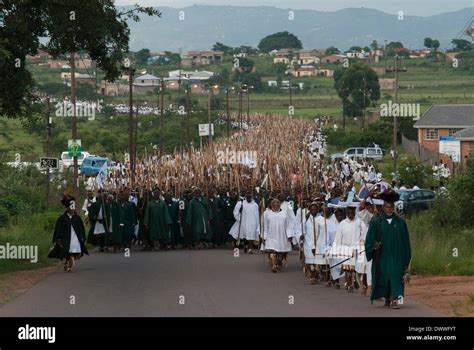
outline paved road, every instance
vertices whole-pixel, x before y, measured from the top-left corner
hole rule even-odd
[[[74,272],[69,274],[59,269],[12,302],[0,308],[0,316],[167,316],[401,316],[405,317],[422,316],[442,316],[431,309],[407,300],[402,310],[391,310],[384,308],[380,302],[370,305],[369,298],[356,293],[352,294],[318,285],[310,285],[298,266],[296,253],[289,256],[289,267],[280,273],[273,274],[263,262],[263,254],[246,255],[242,252],[237,259],[231,250],[182,250],[158,252],[142,252],[136,249],[128,259],[122,254],[94,254],[79,261]]]

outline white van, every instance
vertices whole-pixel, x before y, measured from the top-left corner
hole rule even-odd
[[[384,156],[383,151],[380,147],[355,147],[346,149],[343,153],[336,153],[331,155],[331,160],[341,159],[345,158],[358,159],[370,159],[378,161],[382,161]]]
[[[73,157],[69,156],[68,152],[66,151],[61,153],[61,162],[64,168],[67,168],[74,165]],[[91,155],[87,152],[82,151],[80,156],[76,159],[78,159],[78,166],[80,166],[85,158]]]

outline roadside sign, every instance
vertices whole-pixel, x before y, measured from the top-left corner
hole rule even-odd
[[[71,157],[79,157],[81,154],[82,149],[81,146],[81,140],[68,140],[68,155]]]
[[[459,162],[461,150],[460,140],[453,137],[445,136],[441,136],[439,140],[439,153],[448,155],[453,158],[451,159],[455,162]]]
[[[207,123],[205,124],[199,124],[199,135],[200,137],[205,136],[209,136],[209,124]],[[214,124],[211,124],[211,132],[213,136],[214,134]]]
[[[58,158],[42,157],[40,159],[40,168],[43,169],[58,169]]]

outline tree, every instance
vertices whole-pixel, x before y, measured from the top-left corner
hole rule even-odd
[[[72,52],[88,54],[96,63],[98,68],[104,71],[106,80],[115,80],[120,74],[122,60],[128,49],[130,31],[127,20],[140,21],[138,13],[144,13],[151,16],[161,16],[160,12],[150,7],[141,7],[137,5],[122,12],[118,11],[112,0],[71,0],[67,2],[59,2],[55,0],[45,0],[41,1],[26,0],[2,2],[0,9],[0,22],[5,23],[0,28],[0,38],[7,38],[2,45],[2,51],[6,51],[8,58],[0,61],[0,112],[12,116],[22,115],[31,104],[34,82],[30,73],[25,67],[25,59],[27,54],[35,54],[40,46],[39,38],[45,37],[47,41],[43,48],[47,50],[52,57],[58,57]]]
[[[146,48],[144,48],[135,53],[135,57],[137,64],[142,65],[144,65],[148,63],[148,59],[151,57],[150,50]]]
[[[375,40],[374,39],[370,45],[370,48],[374,51],[378,50],[379,48],[378,42]]]
[[[326,49],[326,55],[340,54],[340,50],[338,48],[334,47],[330,47]]]
[[[361,52],[363,50],[362,47],[358,46],[353,46],[351,47],[350,47],[349,51]]]
[[[274,72],[278,74],[283,74],[285,73],[287,69],[287,65],[284,63],[280,62],[275,64],[272,66]]]
[[[433,39],[432,39],[428,37],[424,39],[424,46],[428,48],[432,48],[433,46]]]
[[[223,51],[225,55],[227,55],[231,54],[234,49],[234,48],[231,47],[219,42],[217,42],[213,45],[212,50],[217,51]]]
[[[363,49],[363,51],[367,53],[370,52],[371,52],[371,48],[367,46],[366,45]]]
[[[470,41],[462,39],[454,39],[450,42],[454,45],[454,50],[457,51],[465,51],[472,50],[472,47]]]
[[[435,38],[432,42],[432,47],[436,52],[440,46],[440,42],[436,39]]]
[[[251,72],[253,73],[247,73],[242,75],[241,80],[242,84],[245,84],[249,86],[253,86],[253,90],[257,92],[259,92],[263,91],[264,86],[262,82],[261,76],[260,74],[256,72]]]
[[[369,66],[361,63],[351,64],[349,68],[336,70],[334,74],[334,86],[339,96],[343,101],[345,108],[346,115],[353,117],[358,117],[363,115],[363,111],[372,103],[373,104],[380,99],[380,88],[377,75]]]
[[[241,58],[237,58],[238,60],[238,64],[237,73],[251,72],[253,69],[255,65],[254,61],[248,58],[242,57]]]
[[[278,50],[283,48],[294,49],[302,49],[302,43],[295,35],[285,31],[269,35],[262,39],[258,45],[259,50],[263,52],[269,52],[273,50]]]
[[[404,47],[402,43],[400,42],[390,42],[390,43],[386,45],[386,52],[387,56],[392,57],[396,55],[397,54],[400,56],[408,55],[406,54],[401,54],[401,53],[396,51],[395,49],[403,49]]]

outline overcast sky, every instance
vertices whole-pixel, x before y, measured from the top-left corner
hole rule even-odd
[[[283,8],[302,9],[310,9],[324,11],[332,11],[344,8],[353,7],[364,7],[376,9],[389,13],[398,13],[398,11],[403,11],[405,15],[429,16],[438,13],[454,11],[464,8],[474,6],[474,0],[323,0],[325,1],[317,0],[116,0],[116,5],[129,5],[137,3],[146,6],[157,6],[184,7],[194,5],[221,5],[244,6],[274,6]]]

